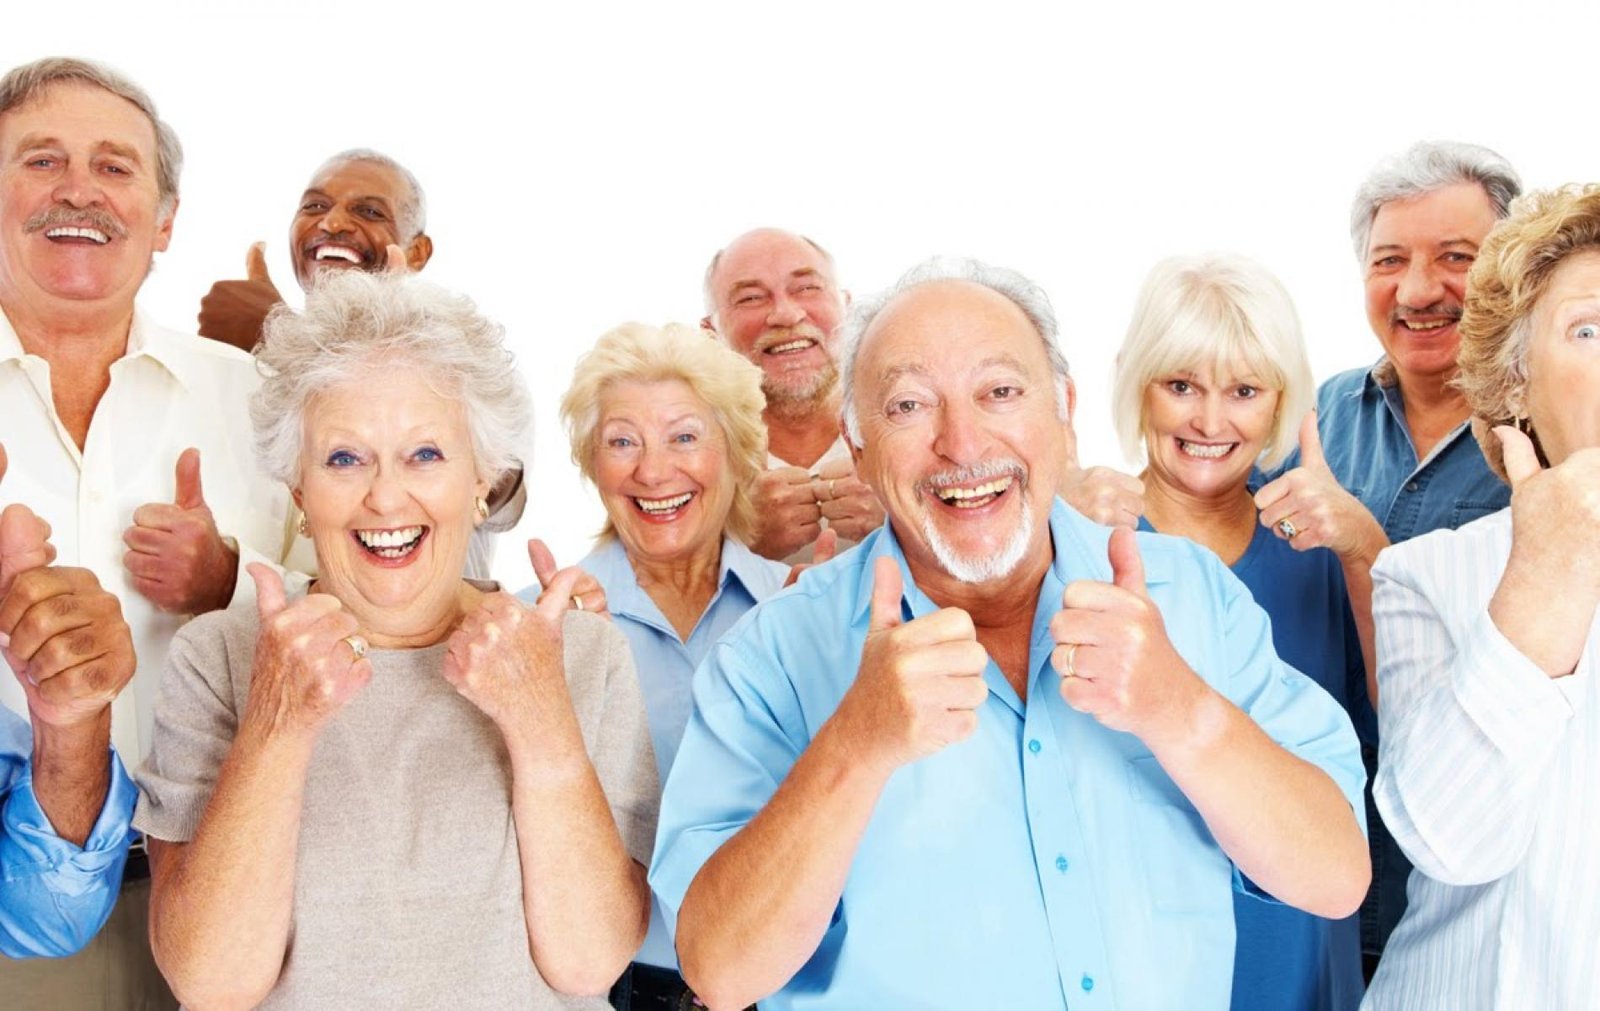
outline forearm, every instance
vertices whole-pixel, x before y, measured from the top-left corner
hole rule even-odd
[[[561,733],[523,740],[507,737],[512,769],[512,810],[518,842],[530,954],[544,979],[553,989],[570,994],[603,994],[621,974],[643,940],[649,917],[649,892],[643,867],[628,854],[594,769],[586,753],[575,719]]]
[[[68,727],[55,727],[35,719],[33,723],[33,789],[39,804],[58,836],[81,847],[88,838],[102,810],[110,783],[110,713],[108,707],[84,724]]]
[[[888,777],[846,746],[834,718],[818,734],[763,809],[706,862],[694,879],[684,899],[677,921],[677,950],[686,980],[712,1008],[745,1008],[782,987],[815,952],[836,910],[853,858]]]
[[[281,970],[291,921],[298,836],[311,745],[309,741],[276,739],[243,728],[219,773],[216,788],[192,841],[182,845],[150,840],[154,874],[150,913],[152,950],[164,975],[185,1004],[196,1007],[253,1007],[271,990]]]
[[[1250,718],[1221,695],[1202,685],[1181,731],[1165,743],[1152,743],[1152,750],[1168,774],[1196,808],[1223,850],[1249,880],[1281,901],[1317,915],[1333,918],[1346,917],[1360,905],[1372,874],[1366,841],[1350,803],[1329,775],[1278,745]]]
[[[1378,706],[1377,660],[1375,642],[1375,628],[1372,613],[1372,587],[1371,568],[1375,560],[1376,554],[1362,553],[1341,559],[1347,595],[1360,644],[1364,667],[1368,697],[1374,709]]]

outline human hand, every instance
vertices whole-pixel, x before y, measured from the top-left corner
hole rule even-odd
[[[1189,705],[1205,687],[1172,646],[1159,611],[1148,593],[1136,533],[1120,527],[1112,532],[1107,548],[1113,579],[1111,583],[1080,579],[1065,587],[1062,609],[1049,622],[1055,645],[1051,660],[1062,678],[1060,689],[1063,699],[1074,709],[1088,714],[1110,729],[1132,733],[1151,746],[1185,732]]]
[[[49,568],[42,564],[14,573],[11,584],[0,600],[0,652],[23,688],[31,714],[41,723],[60,728],[79,726],[97,717],[132,677],[137,666],[130,632],[117,597],[102,588],[94,574],[87,569],[63,567]]]
[[[1068,472],[1063,479],[1060,494],[1065,501],[1084,516],[1102,525],[1135,528],[1144,511],[1144,484],[1139,478],[1105,467],[1097,466]]]
[[[574,566],[569,571],[577,572],[563,606],[596,614],[609,620],[608,602],[604,588],[594,576],[585,570]],[[552,552],[543,540],[531,539],[527,544],[529,557],[541,588],[536,604],[542,606],[550,596],[551,589],[560,573]]]
[[[805,570],[816,565],[820,565],[832,559],[837,552],[838,534],[834,529],[830,528],[822,531],[814,543],[811,562],[794,564],[783,584],[785,588],[794,584]]]
[[[1342,559],[1362,558],[1369,564],[1389,542],[1380,524],[1357,498],[1343,488],[1325,462],[1318,432],[1315,409],[1304,417],[1299,432],[1301,464],[1259,489],[1254,498],[1261,524],[1289,542],[1297,551],[1326,546]]]
[[[875,762],[885,774],[969,737],[978,726],[978,710],[987,698],[988,688],[983,676],[989,660],[967,611],[948,607],[904,623],[901,617],[903,575],[893,558],[875,558],[869,624],[857,677],[833,717],[853,752]]]
[[[139,506],[123,539],[129,549],[123,557],[135,589],[163,611],[182,614],[199,614],[226,607],[231,600],[237,575],[238,554],[223,541],[203,494],[199,450],[190,447],[181,454],[176,465],[176,492],[173,504],[155,503]]]
[[[256,585],[259,624],[249,696],[240,725],[269,736],[288,736],[309,740],[372,679],[372,667],[366,659],[367,641],[358,634],[358,623],[334,596],[314,592],[288,605],[281,576],[269,566],[253,562],[246,569]]]
[[[11,504],[0,511],[0,601],[3,601],[15,577],[23,571],[48,565],[56,558],[56,549],[48,542],[51,532],[50,525],[22,504]],[[2,483],[9,463],[4,446],[0,444],[0,481]]]
[[[261,338],[264,320],[273,307],[283,302],[282,295],[271,280],[265,260],[263,242],[256,242],[247,251],[245,280],[217,280],[202,300],[198,320],[198,333],[249,352]]]
[[[810,484],[813,497],[818,503],[821,516],[827,519],[829,528],[837,531],[840,536],[852,542],[858,542],[884,522],[884,511],[872,489],[858,478],[851,460],[840,459],[821,466]]]
[[[821,508],[813,492],[811,475],[804,469],[793,467],[780,467],[764,471],[758,475],[752,488],[756,527],[750,546],[751,550],[764,557],[781,561],[805,545],[814,541],[821,530]]]
[[[564,725],[574,718],[564,670],[562,622],[581,570],[571,567],[556,574],[532,609],[505,592],[485,595],[477,608],[467,614],[449,638],[443,673],[446,680],[496,724],[509,741],[527,743],[549,737],[557,723]]]

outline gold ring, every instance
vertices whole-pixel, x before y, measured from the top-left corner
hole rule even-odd
[[[1277,525],[1278,531],[1287,539],[1293,539],[1300,532],[1293,522],[1288,518],[1283,518]]]
[[[1076,650],[1080,644],[1075,642],[1065,643],[1064,678],[1072,678],[1077,676],[1075,668],[1075,656]]]
[[[354,660],[360,660],[365,656],[369,648],[366,640],[358,634],[353,634],[342,639],[342,641],[348,645],[354,654]]]
[[[829,479],[828,485],[829,495],[829,501],[833,500],[837,497],[835,489],[836,479]]]
[[[571,595],[571,599],[576,610],[580,611],[584,611],[585,609],[582,599],[581,594],[575,593]]]

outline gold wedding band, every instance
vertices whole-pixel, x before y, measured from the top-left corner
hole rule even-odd
[[[1063,674],[1063,678],[1072,678],[1078,676],[1075,669],[1075,653],[1080,643],[1070,642],[1065,645],[1065,657],[1064,664],[1065,670]]]
[[[581,594],[575,593],[571,595],[571,599],[576,610],[580,611],[584,611],[585,609],[582,599]]]
[[[357,634],[353,634],[342,639],[342,641],[348,645],[354,654],[354,660],[361,660],[366,654],[369,647],[368,642],[361,636]]]
[[[829,495],[828,497],[830,501],[834,500],[837,496],[836,495],[835,487],[836,479],[829,479],[828,486]]]

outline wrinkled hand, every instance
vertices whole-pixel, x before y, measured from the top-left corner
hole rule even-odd
[[[264,320],[272,308],[285,300],[270,278],[264,256],[264,243],[258,242],[250,246],[246,259],[246,280],[217,280],[202,299],[198,320],[198,332],[203,336],[226,343],[249,352],[261,338]]]
[[[1600,595],[1600,449],[1580,449],[1549,470],[1542,467],[1530,438],[1508,425],[1493,429],[1502,444],[1504,468],[1510,485],[1513,533],[1511,561],[1548,577],[1560,574],[1575,582],[1568,584],[1585,593]]]
[[[978,710],[986,700],[988,690],[983,675],[988,663],[987,652],[977,639],[974,624],[965,610],[949,607],[904,623],[901,616],[902,573],[892,558],[875,558],[868,631],[857,676],[834,717],[854,752],[875,763],[886,773],[969,737],[978,728]]]
[[[46,724],[61,728],[79,725],[98,716],[132,677],[136,666],[131,634],[116,597],[101,587],[95,575],[87,569],[37,567],[18,572],[0,603],[0,651],[21,684],[33,717]]]
[[[815,539],[821,531],[821,508],[813,491],[811,475],[804,469],[793,467],[780,467],[765,471],[758,475],[752,488],[756,528],[750,547],[752,551],[766,558],[781,561]]]
[[[852,462],[846,458],[823,465],[812,479],[812,495],[818,502],[821,516],[827,520],[829,529],[836,530],[840,536],[852,542],[858,542],[884,522],[884,511],[872,489],[857,477]]]
[[[50,525],[22,504],[12,504],[0,511],[0,601],[3,601],[13,581],[19,573],[50,564],[56,558],[56,549],[48,542],[51,532]],[[8,465],[8,457],[0,444],[0,483],[4,480]]]
[[[165,612],[184,614],[199,614],[226,607],[231,600],[237,576],[238,556],[223,540],[203,496],[199,450],[191,448],[181,453],[176,466],[176,496],[173,504],[153,503],[138,507],[123,538],[129,549],[123,559],[136,590]]]
[[[443,671],[446,680],[496,724],[507,737],[535,741],[552,722],[573,719],[564,668],[562,622],[580,570],[570,568],[557,574],[547,586],[547,592],[532,609],[504,592],[485,595],[477,608],[465,616],[449,639]]]
[[[1098,466],[1069,472],[1062,480],[1061,497],[1082,515],[1102,525],[1135,528],[1144,511],[1144,484],[1139,478],[1105,467]]]
[[[1259,489],[1254,497],[1261,523],[1300,551],[1327,546],[1343,559],[1362,557],[1370,563],[1389,542],[1382,528],[1365,506],[1339,484],[1324,459],[1317,426],[1317,415],[1313,409],[1303,420],[1299,435],[1301,464]],[[1290,538],[1281,524],[1287,518],[1296,533]]]
[[[594,613],[609,620],[610,616],[605,589],[591,573],[577,567],[566,570],[577,573],[562,606]],[[543,540],[531,539],[528,543],[529,557],[541,590],[535,604],[542,606],[548,599],[552,599],[552,588],[561,572],[558,568],[552,552]]]
[[[313,592],[289,606],[280,574],[268,566],[254,562],[246,568],[256,586],[260,629],[256,645],[249,697],[241,723],[269,735],[311,738],[371,680],[371,662],[358,657],[347,637],[358,635],[358,623],[334,596]]]
[[[784,582],[784,588],[793,585],[804,571],[813,566],[824,564],[836,555],[839,536],[833,528],[822,530],[813,546],[812,559],[809,563],[799,563],[792,566]]]
[[[1148,745],[1163,736],[1182,732],[1189,703],[1204,686],[1170,643],[1158,608],[1148,594],[1135,532],[1120,527],[1113,532],[1107,547],[1114,582],[1078,580],[1065,587],[1062,609],[1051,619],[1050,630],[1056,644],[1051,660],[1062,677],[1060,692],[1071,708],[1087,713],[1111,729],[1133,733]]]

